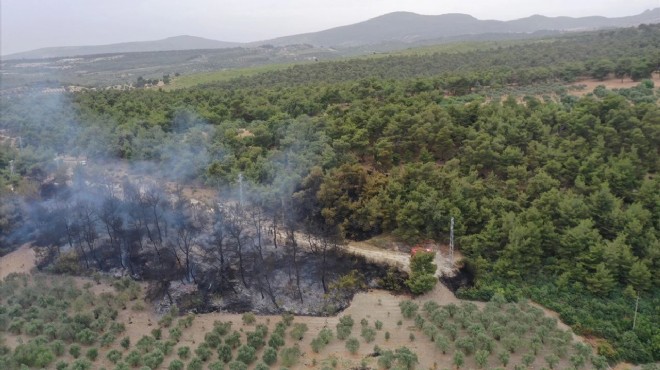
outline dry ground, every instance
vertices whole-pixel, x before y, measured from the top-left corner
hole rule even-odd
[[[360,348],[357,354],[352,355],[345,349],[345,342],[335,339],[318,354],[312,352],[310,342],[322,328],[326,326],[334,330],[339,317],[296,317],[294,321],[304,323],[310,328],[299,345],[303,354],[299,363],[293,369],[315,369],[335,358],[338,364],[338,369],[349,369],[360,364],[364,360],[376,369],[376,358],[369,356],[375,345],[388,349],[394,349],[405,345],[419,355],[419,369],[440,369],[451,368],[451,354],[443,355],[439,353],[425,335],[414,327],[412,320],[402,319],[398,303],[410,297],[397,296],[385,291],[375,290],[357,294],[350,305],[341,315],[351,314],[356,323],[353,329],[353,335],[360,339]],[[192,327],[185,329],[181,340],[171,355],[167,356],[160,369],[165,369],[171,360],[175,358],[176,348],[183,346],[188,346],[193,349],[203,342],[205,333],[212,329],[214,321],[233,321],[233,328],[242,332],[242,341],[245,342],[245,333],[254,330],[254,325],[244,325],[239,314],[218,313],[196,314]],[[136,311],[129,308],[120,312],[118,320],[126,324],[126,335],[131,338],[131,343],[136,343],[141,337],[157,327],[158,317],[148,305],[144,311]],[[35,254],[26,244],[14,252],[0,259],[0,278],[12,272],[29,272],[34,265]],[[427,300],[432,300],[442,305],[452,303],[460,304],[462,301],[456,298],[453,293],[442,284],[438,284],[434,290],[416,300],[420,305]],[[377,332],[376,340],[368,345],[359,336],[359,321],[364,318],[368,320],[371,327],[376,320],[383,322],[383,329]],[[108,282],[98,284],[87,278],[75,278],[76,283],[81,287],[85,286],[96,294],[114,291]],[[273,330],[280,316],[257,316],[257,323],[263,323]],[[105,350],[96,362],[96,366],[114,367],[104,358]],[[465,368],[476,368],[473,356],[467,360]],[[19,338],[7,338],[7,345],[14,346],[19,342]],[[541,356],[533,368],[540,368],[544,366]],[[370,254],[377,250],[370,244],[365,253]],[[556,313],[545,309],[546,315],[556,318]],[[496,365],[493,355],[488,367],[493,369]],[[514,355],[510,365],[519,363],[520,359]],[[401,252],[390,260],[402,261]],[[389,332],[391,337],[386,342],[384,333]],[[293,339],[287,338],[287,346],[292,345]],[[415,341],[410,340],[410,333],[415,335]],[[257,357],[261,358],[263,350],[259,350]],[[352,249],[359,249],[359,245],[353,244]],[[483,303],[476,302],[479,307],[483,307]],[[119,348],[117,344],[111,348]],[[381,256],[384,251],[376,255]],[[582,339],[576,336],[577,341]]]

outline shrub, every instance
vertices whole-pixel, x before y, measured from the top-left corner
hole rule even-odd
[[[98,355],[98,350],[95,348],[91,348],[86,352],[86,356],[90,361],[94,361],[97,359]]]
[[[298,361],[301,354],[298,346],[296,346],[285,348],[281,350],[280,356],[282,365],[286,367],[290,367],[295,365]]]
[[[369,343],[373,341],[375,338],[376,334],[376,330],[373,328],[367,326],[363,326],[361,332],[361,336],[364,338],[365,342]]]
[[[171,361],[168,367],[168,370],[183,370],[184,368],[184,363],[181,361],[177,359],[175,359]]]
[[[236,360],[245,363],[247,366],[256,360],[256,352],[255,348],[248,345],[242,345],[238,350]]]
[[[177,353],[179,357],[180,358],[184,360],[189,358],[190,356],[190,349],[188,346],[178,347]]]
[[[87,360],[83,359],[77,359],[70,365],[69,369],[72,370],[88,370],[92,368],[92,363]]]
[[[295,323],[292,330],[291,330],[290,334],[293,339],[299,341],[303,339],[305,333],[307,332],[308,328],[306,324],[302,323]]]
[[[381,352],[379,357],[378,360],[378,365],[386,369],[390,369],[392,366],[395,359],[394,354],[392,351],[388,350]]]
[[[379,320],[376,320],[375,323],[375,328],[378,330],[382,330],[383,326],[383,322]]]
[[[345,345],[347,350],[352,354],[356,354],[358,352],[360,345],[359,341],[355,337],[351,337],[346,340],[346,341]]]
[[[255,323],[256,321],[256,315],[255,317],[254,313],[244,313],[242,316],[242,320],[245,325],[251,325]]]
[[[211,357],[212,353],[211,349],[207,345],[203,343],[194,351],[198,358],[199,358],[204,362],[208,361]]]
[[[245,363],[238,361],[234,361],[229,364],[229,370],[247,370],[248,368],[248,367]]]
[[[221,361],[224,363],[228,363],[231,361],[232,357],[232,349],[229,345],[225,344],[223,344],[219,346],[217,351],[220,362]]]
[[[389,331],[386,331],[384,335],[386,341],[389,341],[390,337],[391,336]]]
[[[187,370],[202,370],[203,368],[203,362],[200,358],[194,357],[189,363],[187,367]]]
[[[233,333],[228,336],[225,340],[226,344],[233,348],[237,348],[241,343],[241,337],[239,332],[235,331]]]
[[[64,353],[66,348],[65,343],[61,340],[55,340],[50,343],[50,347],[55,355],[58,356],[62,356]]]
[[[406,347],[401,347],[395,350],[395,357],[397,360],[397,362],[401,368],[410,370],[414,369],[416,365],[419,361],[417,355],[412,351]]]
[[[100,339],[100,345],[104,347],[108,347],[109,346],[114,342],[116,338],[115,335],[109,332],[108,332],[104,334],[103,334]]]
[[[290,326],[294,319],[294,315],[290,313],[283,313],[282,316],[282,321],[286,327]]]
[[[58,361],[55,366],[56,370],[67,370],[68,368],[68,363],[67,363],[63,361]]]
[[[476,352],[475,356],[475,360],[477,364],[480,368],[484,368],[487,364],[488,360],[489,352],[484,350],[480,350]]]
[[[510,359],[510,355],[508,351],[503,351],[499,353],[498,354],[498,359],[503,366],[506,367],[508,364]]]
[[[87,328],[85,328],[77,333],[76,336],[76,341],[82,344],[87,345],[91,345],[95,343],[93,342],[96,342],[98,335],[94,332],[91,330]]]
[[[125,357],[125,360],[130,366],[135,367],[139,366],[141,364],[142,360],[140,352],[133,350]]]
[[[120,341],[120,345],[125,349],[128,349],[130,345],[130,339],[129,337],[125,337]]]
[[[257,364],[254,369],[255,370],[269,370],[269,366],[263,363],[257,363]]]
[[[263,362],[269,365],[273,365],[277,360],[277,350],[271,347],[267,347],[264,351],[262,358]]]
[[[147,366],[152,369],[156,369],[157,368],[161,365],[164,360],[164,356],[163,352],[158,349],[155,350],[147,354],[143,357],[143,364]]]
[[[169,329],[169,339],[173,340],[178,343],[182,335],[182,333],[181,329],[177,327],[174,327]]]
[[[120,361],[122,357],[122,353],[115,349],[111,349],[107,354],[106,357],[111,363],[116,364]]]
[[[209,366],[209,370],[224,370],[224,363],[217,361],[215,362],[210,364]]]
[[[341,340],[347,339],[350,334],[351,334],[352,328],[351,326],[341,325],[343,324],[337,324],[337,338]]]
[[[263,347],[265,344],[264,335],[260,332],[251,332],[247,333],[247,344],[255,348],[255,349],[259,349]]]
[[[450,346],[449,340],[444,335],[440,334],[438,334],[434,339],[436,348],[441,352],[444,354],[446,354]]]
[[[79,345],[75,344],[74,344],[70,346],[69,350],[69,354],[75,359],[77,359],[80,355],[81,349]]]
[[[418,305],[415,303],[411,301],[407,300],[408,301],[403,301],[399,304],[401,312],[404,317],[408,319],[413,318],[416,314],[418,309]]]
[[[268,342],[268,345],[273,348],[277,349],[285,344],[283,336],[278,333],[274,332]]]
[[[156,340],[160,340],[162,336],[162,331],[160,328],[156,328],[151,330],[151,334]]]

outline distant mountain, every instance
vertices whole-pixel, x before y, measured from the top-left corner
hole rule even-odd
[[[511,21],[481,20],[465,14],[423,15],[407,12],[399,12],[391,13],[358,23],[317,32],[283,37],[260,42],[273,45],[306,44],[339,48],[378,44],[388,42],[401,42],[410,43],[433,39],[452,38],[459,36],[486,34],[529,33],[540,31],[580,31],[607,28],[635,26],[644,23],[660,23],[660,7],[634,16],[611,18],[597,16],[577,18],[567,17],[548,17],[537,15]]]
[[[183,35],[154,41],[130,42],[104,45],[86,46],[56,47],[43,48],[30,51],[2,56],[4,60],[19,59],[36,59],[58,57],[121,53],[185,50],[208,49],[216,49],[240,46],[242,44],[208,39],[199,37]]]
[[[363,22],[316,32],[288,36],[245,44],[219,41],[191,36],[179,36],[155,41],[133,42],[93,46],[51,47],[3,56],[2,60],[33,59],[119,53],[231,48],[232,47],[254,47],[262,45],[284,46],[306,44],[319,47],[344,48],[357,48],[373,45],[376,50],[381,45],[439,43],[455,40],[485,40],[490,39],[521,38],[528,35],[562,31],[579,31],[636,26],[643,23],[660,23],[660,7],[634,16],[611,18],[597,16],[577,18],[567,17],[549,17],[537,15],[510,21],[481,20],[465,14],[423,15],[407,12],[398,12],[386,14]]]

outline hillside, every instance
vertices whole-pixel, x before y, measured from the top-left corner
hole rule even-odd
[[[103,45],[56,47],[44,48],[3,56],[4,60],[53,58],[58,57],[121,53],[189,50],[204,49],[218,49],[242,46],[250,48],[265,45],[281,46],[307,44],[319,47],[354,48],[368,45],[379,51],[400,49],[412,44],[431,41],[435,43],[464,40],[489,40],[516,39],[533,36],[535,33],[553,31],[579,31],[636,26],[640,24],[648,24],[660,22],[660,7],[634,16],[611,18],[596,16],[576,18],[570,17],[549,17],[537,15],[510,21],[480,20],[472,16],[463,14],[423,15],[407,12],[394,12],[355,24],[320,31],[246,43],[239,43],[220,41],[191,36],[179,36],[153,41],[131,42]]]
[[[3,56],[3,60],[26,59],[36,59],[60,57],[118,53],[149,52],[181,50],[212,49],[217,49],[234,47],[240,45],[237,43],[213,40],[199,37],[183,35],[181,36],[171,37],[160,40],[150,41],[130,42],[102,45],[55,47],[42,48],[30,51]]]
[[[359,23],[317,32],[278,38],[265,42],[276,45],[280,45],[306,43],[317,46],[350,47],[396,41],[410,43],[424,40],[448,38],[467,35],[479,35],[509,33],[530,33],[547,30],[567,31],[590,30],[605,28],[634,26],[644,23],[655,23],[660,21],[660,7],[637,15],[617,18],[595,17],[574,18],[570,17],[548,17],[537,15],[510,21],[481,20],[465,14],[423,15],[407,12],[397,12],[384,15]]]

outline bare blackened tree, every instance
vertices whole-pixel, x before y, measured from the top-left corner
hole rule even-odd
[[[336,227],[325,225],[320,226],[310,223],[306,223],[305,228],[305,232],[308,244],[312,252],[321,256],[321,264],[320,279],[325,293],[328,293],[327,280],[328,255],[337,249],[339,244],[341,241],[341,237]]]
[[[121,201],[111,194],[107,195],[97,211],[99,220],[100,220],[109,239],[110,246],[114,253],[118,257],[119,264],[123,269],[127,268],[128,260],[128,253],[122,245],[124,230],[124,222],[121,213]]]
[[[174,233],[173,241],[170,242],[173,247],[174,255],[178,262],[185,270],[187,283],[196,282],[194,272],[194,263],[193,259],[194,253],[194,247],[197,240],[206,227],[206,219],[203,213],[193,207],[189,201],[183,197],[179,191],[177,200],[174,207],[172,217],[172,226]]]
[[[278,306],[271,282],[272,262],[271,258],[265,258],[263,235],[264,225],[266,218],[263,209],[259,206],[252,206],[248,210],[249,217],[254,234],[253,241],[254,258],[258,267],[254,272],[254,276],[256,277],[261,294],[263,299],[264,290],[276,308]]]
[[[227,286],[234,288],[229,282],[229,278],[231,262],[231,256],[229,252],[230,244],[228,241],[228,234],[226,231],[226,213],[224,209],[220,204],[216,203],[215,207],[213,207],[211,226],[211,232],[208,244],[204,245],[204,255],[209,264],[216,267],[217,273],[217,283],[221,291]]]
[[[86,251],[85,250],[82,243],[81,233],[81,229],[77,215],[75,212],[75,208],[72,204],[66,208],[66,209],[63,215],[64,217],[64,225],[66,229],[67,240],[70,247],[78,252],[79,256],[81,256],[85,262],[85,266],[88,270],[90,267],[90,261]]]
[[[88,249],[89,253],[97,264],[99,268],[103,269],[104,267],[103,260],[98,255],[96,248],[96,243],[99,238],[99,235],[97,229],[97,218],[95,206],[91,202],[84,200],[79,200],[75,207],[75,214],[80,230],[80,235]]]
[[[226,213],[225,221],[226,231],[229,238],[229,242],[233,245],[233,248],[238,259],[239,271],[242,281],[245,287],[249,287],[248,286],[245,276],[245,251],[247,244],[247,222],[244,210],[240,204],[230,205]]]

